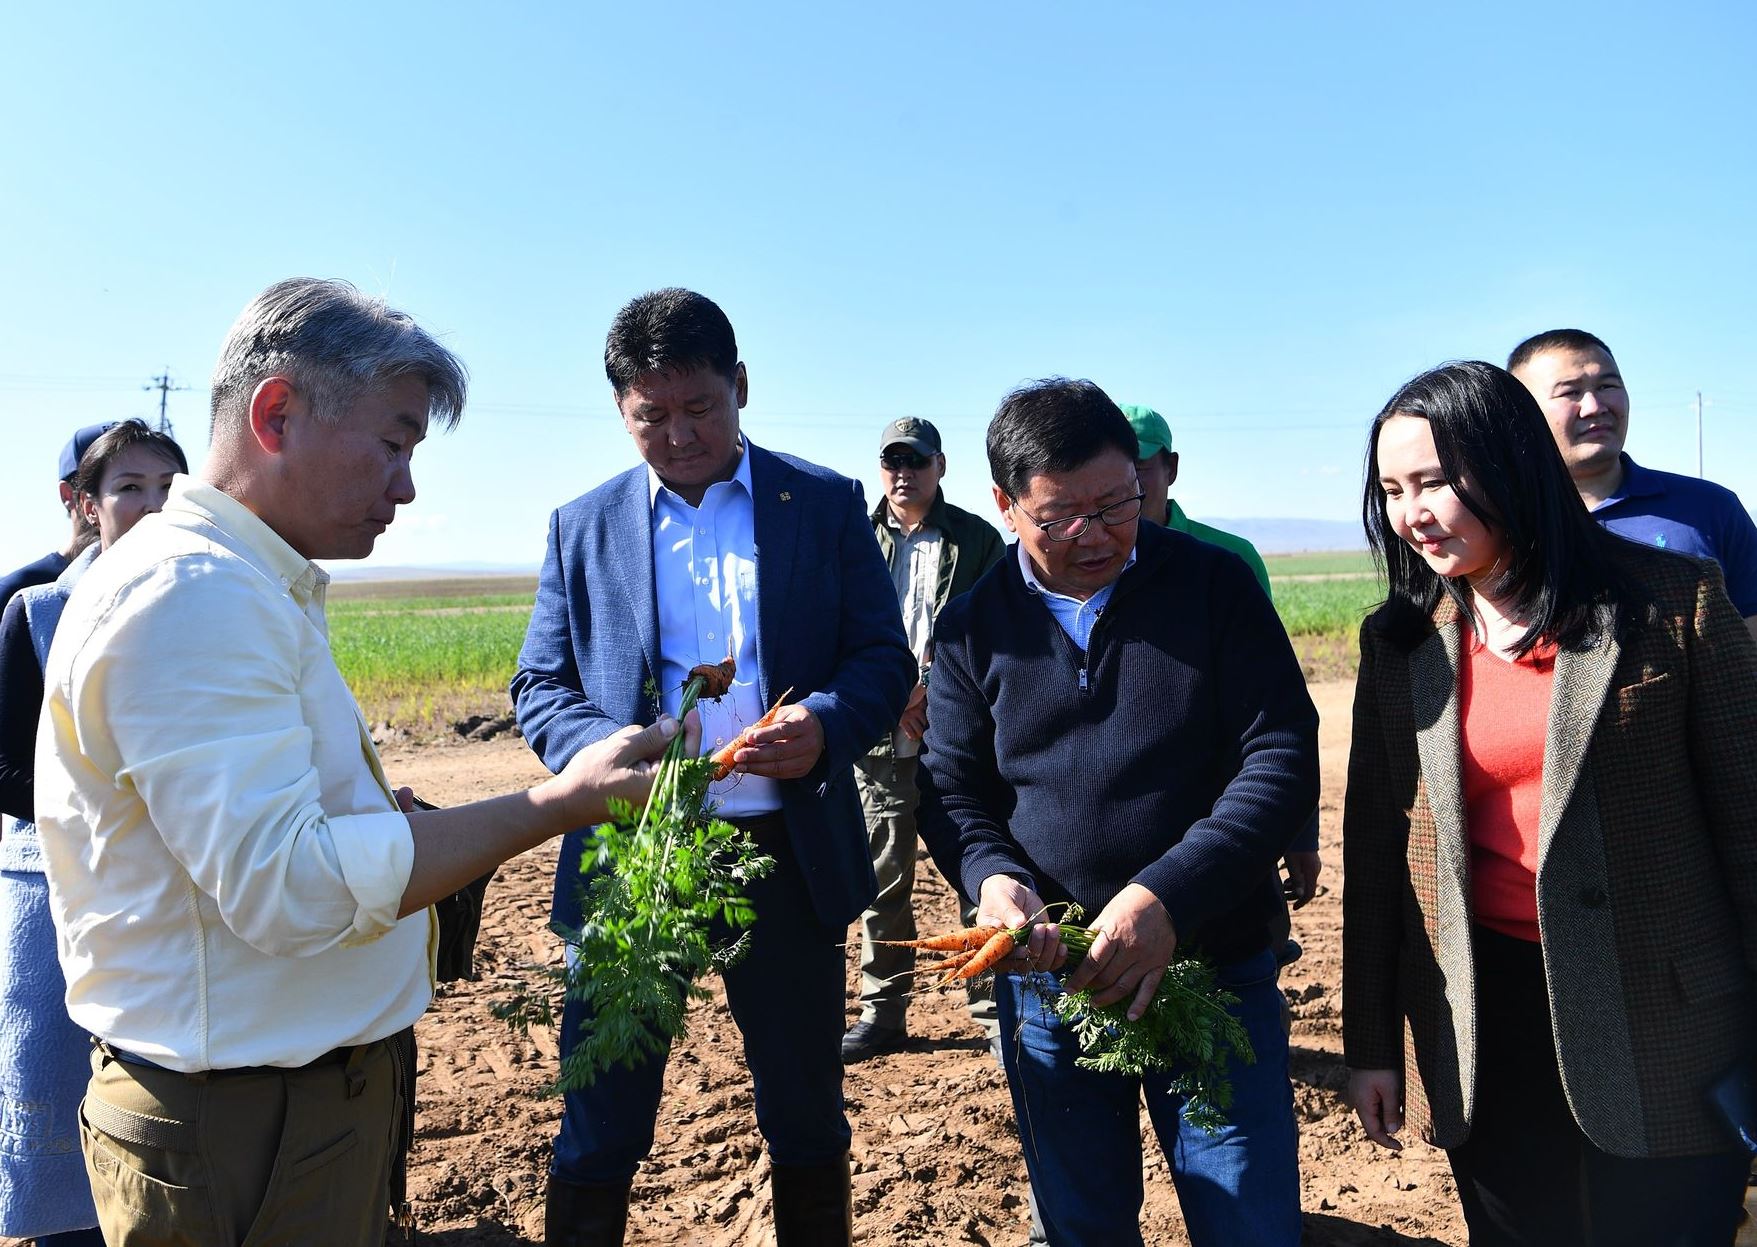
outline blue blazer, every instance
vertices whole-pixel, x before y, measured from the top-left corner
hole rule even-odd
[[[852,763],[897,723],[917,676],[915,659],[907,645],[893,583],[876,543],[858,483],[805,461],[763,450],[745,441],[751,464],[758,574],[757,649],[761,668],[760,693],[765,706],[790,687],[823,724],[825,751],[809,775],[780,784],[785,823],[818,917],[832,927],[844,927],[867,907],[878,891],[865,826],[852,778]],[[558,773],[579,749],[630,723],[650,724],[657,710],[647,689],[658,681],[659,650],[648,470],[643,464],[554,511],[534,610],[511,689],[521,730],[544,764]],[[579,865],[585,838],[583,829],[564,837],[552,916],[570,929],[579,925]]]

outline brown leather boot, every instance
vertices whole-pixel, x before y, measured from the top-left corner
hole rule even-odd
[[[623,1247],[632,1180],[616,1183],[574,1183],[551,1174],[548,1181],[545,1217],[545,1247]]]
[[[772,1165],[771,1176],[776,1247],[852,1247],[851,1169],[848,1157],[821,1165],[802,1166]]]

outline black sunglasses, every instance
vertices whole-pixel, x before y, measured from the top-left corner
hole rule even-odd
[[[881,454],[880,461],[882,467],[893,471],[906,469],[919,471],[928,465],[930,461],[928,457],[912,451],[888,451]]]

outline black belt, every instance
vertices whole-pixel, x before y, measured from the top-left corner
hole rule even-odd
[[[343,1046],[330,1050],[299,1066],[257,1066],[235,1067],[197,1071],[183,1071],[170,1068],[143,1056],[101,1041],[93,1041],[113,1058],[128,1064],[193,1078],[202,1078],[270,1074],[282,1074],[326,1065],[347,1063],[358,1053],[363,1053],[385,1040],[366,1044]]]
[[[119,1107],[89,1094],[82,1100],[81,1111],[89,1125],[117,1139],[140,1146],[185,1153],[199,1151],[199,1131],[192,1123],[163,1118]],[[195,1081],[243,1075],[287,1074],[330,1065],[345,1065],[348,1098],[356,1097],[364,1087],[363,1061],[372,1048],[391,1042],[387,1040],[335,1048],[298,1067],[255,1066],[196,1071],[174,1071],[151,1060],[99,1040],[93,1041],[102,1052],[122,1063],[154,1070]]]

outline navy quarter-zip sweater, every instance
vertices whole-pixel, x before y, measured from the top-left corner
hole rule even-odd
[[[1148,888],[1168,910],[1180,943],[1225,964],[1257,953],[1285,933],[1287,919],[1275,865],[1318,802],[1317,717],[1292,648],[1267,596],[1238,556],[1181,533],[1141,523],[1134,564],[1123,572],[1082,654],[1022,575],[1016,550],[943,611],[936,623],[927,733],[920,771],[920,832],[943,873],[974,898],[986,877],[1000,872],[1026,878],[1045,902],[1077,901],[1090,921],[1130,881]]]

